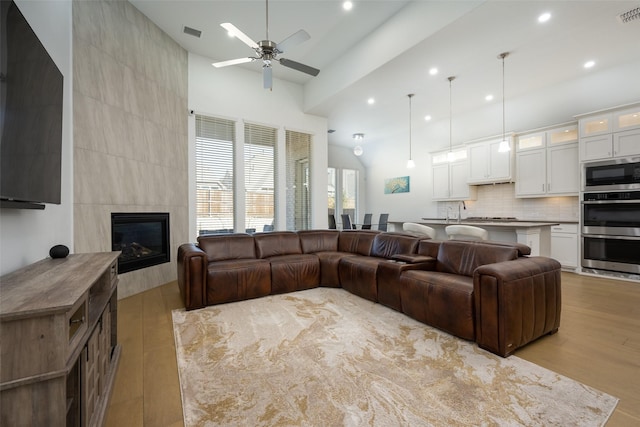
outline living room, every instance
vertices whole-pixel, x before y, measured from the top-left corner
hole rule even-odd
[[[54,244],[65,244],[73,253],[111,251],[110,212],[168,211],[171,216],[171,249],[176,250],[179,244],[195,240],[194,208],[191,204],[196,189],[191,189],[193,166],[192,152],[194,120],[189,111],[288,128],[301,129],[314,134],[312,179],[317,188],[326,189],[326,166],[344,167],[343,162],[353,162],[351,146],[328,145],[328,118],[305,113],[305,90],[302,86],[275,78],[273,91],[262,91],[258,73],[241,69],[213,69],[208,58],[187,52],[131,4],[124,2],[50,2],[16,1],[65,75],[63,129],[62,204],[48,205],[44,211],[1,210],[1,273],[5,274],[46,257]],[[380,191],[385,178],[406,174],[406,150],[372,150],[362,169],[363,192],[361,203],[373,212],[389,211],[398,217],[437,214],[438,204],[427,202],[430,191],[426,171],[417,170],[412,178],[412,194],[391,200]],[[175,252],[170,263],[121,275],[119,297],[124,298],[170,283],[176,279]],[[637,87],[625,85],[615,100],[608,100],[606,104],[584,97],[570,114],[577,114],[636,101],[640,98]],[[312,199],[314,228],[326,227],[327,200],[325,191],[316,191]],[[495,134],[501,124],[497,123],[489,130],[481,129],[471,135],[456,137],[459,141]],[[445,148],[448,141],[448,119],[439,124],[436,138]],[[428,158],[429,147],[416,147],[415,157]],[[639,63],[637,56],[628,63],[627,71],[638,71]],[[401,103],[404,139],[407,126],[404,98]],[[539,125],[550,125],[572,118],[562,116]],[[525,130],[536,126],[518,127],[514,122],[514,129]],[[121,43],[121,35],[132,43]]]

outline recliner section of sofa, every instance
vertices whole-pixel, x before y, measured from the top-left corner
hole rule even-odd
[[[551,258],[529,257],[530,247],[518,243],[425,240],[408,234],[361,230],[303,230],[305,231],[199,236],[197,245],[190,243],[181,245],[178,251],[178,283],[187,310],[196,309],[209,305],[323,286],[340,287],[362,297],[388,306],[420,321],[462,338],[477,342],[479,346],[504,357],[535,339],[558,331],[561,309],[560,264]]]

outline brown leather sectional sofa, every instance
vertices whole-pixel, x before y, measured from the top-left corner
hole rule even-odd
[[[210,305],[323,286],[340,287],[366,299],[386,305],[413,318],[464,339],[474,341],[481,347],[504,357],[537,338],[557,331],[560,323],[561,297],[560,263],[552,259],[543,257],[529,257],[529,247],[515,243],[423,240],[407,234],[359,230],[307,230],[295,232],[278,232],[200,236],[197,244],[187,243],[180,246],[178,252],[178,283],[187,311]]]

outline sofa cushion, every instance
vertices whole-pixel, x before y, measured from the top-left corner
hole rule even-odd
[[[209,264],[207,272],[206,287],[205,293],[206,301],[205,305],[209,305],[237,301],[269,295],[271,292],[271,271],[270,264],[267,260],[249,259],[242,260],[232,260],[220,261]]]
[[[319,259],[316,255],[308,254],[292,254],[290,255],[282,255],[270,257],[268,260],[271,266],[271,290],[272,294],[284,293],[313,288],[318,286],[320,282],[320,264]]]
[[[327,251],[336,252],[338,249],[338,241],[340,233],[338,230],[301,230],[297,232],[300,240],[302,253],[314,253]]]
[[[390,259],[393,255],[400,254],[411,254],[415,253],[419,240],[417,237],[404,234],[394,233],[382,233],[375,236],[370,253],[371,256]]]
[[[354,255],[353,256],[343,257],[339,262],[338,268],[341,287],[354,294],[377,303],[377,271],[379,263],[384,262],[389,262],[386,259],[366,256]]]
[[[266,258],[283,255],[298,254],[302,254],[300,243],[300,240],[297,233],[288,231],[283,231],[279,232],[273,232],[257,233],[253,235],[255,243],[256,258]]]
[[[439,246],[436,267],[437,271],[454,274],[456,274],[472,277],[475,269],[480,266],[504,261],[513,260],[518,258],[518,251],[515,247],[486,244],[481,242],[457,241],[443,241]]]
[[[315,253],[319,260],[320,264],[320,286],[331,287],[341,287],[339,275],[339,263],[342,258],[353,256],[358,256],[354,254],[345,252],[336,252],[324,251]]]
[[[236,234],[214,235],[199,236],[197,239],[198,245],[207,255],[208,262],[212,262],[237,259],[252,259],[256,258],[254,240],[252,236],[244,233],[234,233]]]
[[[346,231],[340,232],[338,243],[338,252],[347,252],[360,255],[369,256],[370,254],[374,238],[381,233],[380,231],[368,230],[363,231],[361,230],[355,230],[351,231]]]
[[[465,339],[475,340],[474,316],[473,277],[432,271],[416,270],[409,270],[402,273],[400,277],[402,312],[415,319]]]

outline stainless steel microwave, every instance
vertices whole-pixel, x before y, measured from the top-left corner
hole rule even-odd
[[[584,164],[584,172],[583,191],[589,191],[631,190],[636,190],[640,189],[640,157],[621,159],[602,161]]]

